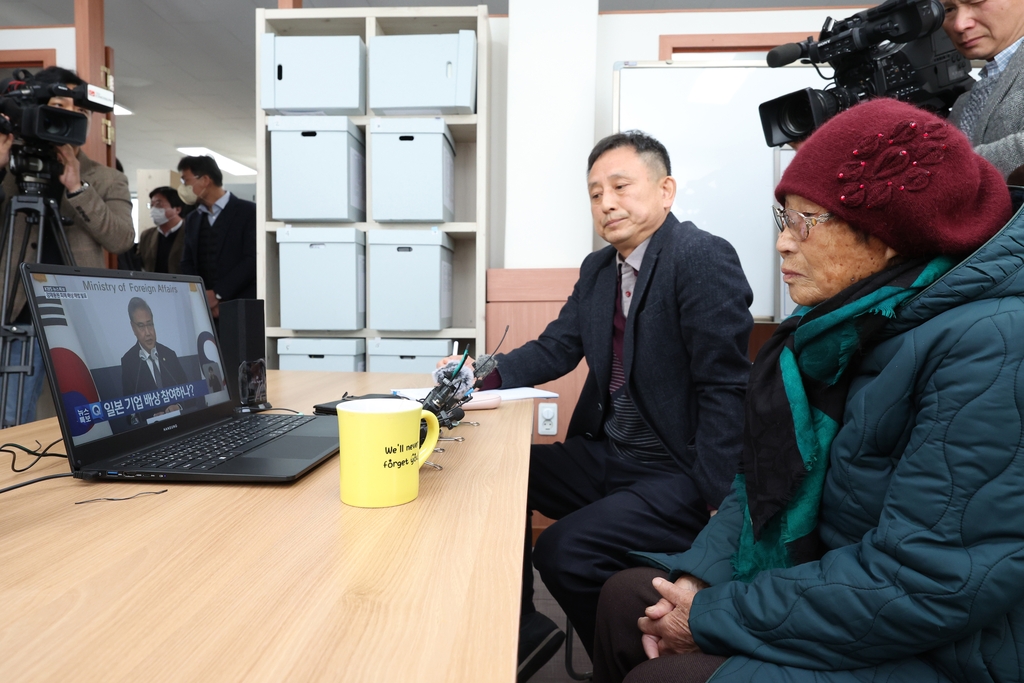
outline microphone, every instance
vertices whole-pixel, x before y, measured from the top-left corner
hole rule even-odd
[[[435,414],[442,427],[450,428],[460,419],[453,414],[457,410],[461,413],[460,405],[468,400],[468,395],[472,390],[475,379],[472,371],[465,364],[467,353],[459,360],[450,362],[432,372],[436,385],[423,400],[424,408]]]
[[[496,355],[484,354],[479,357],[475,363],[475,368],[473,373],[475,380],[474,387],[478,388],[482,385],[483,381],[489,374],[495,370],[498,364]]]
[[[140,363],[138,368],[137,377],[133,394],[138,394],[138,384],[141,379],[142,369],[142,365],[146,363],[145,358],[144,360],[140,355],[139,359],[139,363]]]
[[[442,384],[446,379],[454,385],[453,397],[462,399],[473,386],[475,381],[474,371],[469,368],[468,365],[461,361],[452,361],[441,367],[434,370],[432,374],[433,379],[436,384]]]
[[[807,43],[788,43],[774,48],[767,53],[766,61],[768,66],[772,68],[778,68],[790,64],[807,55]]]

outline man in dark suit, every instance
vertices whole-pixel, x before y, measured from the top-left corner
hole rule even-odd
[[[256,207],[254,203],[238,198],[223,189],[223,176],[214,159],[208,156],[189,156],[179,160],[178,169],[181,173],[183,184],[178,193],[186,203],[200,202],[198,209],[187,216],[185,223],[185,245],[181,263],[181,273],[203,277],[206,288],[207,300],[214,318],[219,318],[219,302],[226,300],[256,298]]]
[[[643,133],[634,131],[601,139],[589,156],[588,183],[595,230],[610,245],[584,259],[576,287],[558,316],[537,339],[498,357],[497,371],[488,377],[484,388],[533,386],[564,376],[585,358],[590,370],[569,426],[566,442],[531,447],[519,647],[519,681],[530,677],[556,652],[564,636],[553,622],[533,608],[530,513],[533,509],[558,521],[540,535],[532,559],[547,587],[569,617],[589,653],[592,647],[598,595],[606,578],[629,565],[628,550],[687,548],[729,491],[741,452],[744,394],[750,366],[746,351],[753,321],[748,309],[753,297],[732,245],[670,214],[676,190],[665,146]]]
[[[129,301],[128,311],[133,333],[138,341],[121,358],[122,393],[127,396],[186,383],[186,375],[175,352],[166,346],[158,343],[151,309],[143,298],[135,297]],[[181,408],[176,405],[171,405],[155,414]]]

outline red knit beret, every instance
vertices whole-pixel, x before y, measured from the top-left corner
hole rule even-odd
[[[814,132],[798,150],[774,193],[781,205],[787,195],[798,195],[827,209],[855,228],[875,236],[904,256],[968,253],[978,248],[1002,227],[1011,217],[1011,203],[1007,185],[996,167],[974,152],[969,141],[956,127],[936,115],[893,99],[881,98],[859,104],[838,115]]]

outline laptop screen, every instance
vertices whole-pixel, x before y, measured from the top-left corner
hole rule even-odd
[[[67,274],[32,272],[30,277],[39,322],[61,399],[54,401],[75,446],[175,419],[229,401],[224,370],[201,283],[145,276],[123,277],[124,273],[107,276],[93,271]]]

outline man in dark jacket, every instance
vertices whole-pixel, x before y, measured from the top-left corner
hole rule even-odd
[[[158,343],[152,311],[146,301],[139,297],[133,297],[128,304],[129,317],[133,333],[138,341],[121,357],[122,393],[128,396],[187,383],[186,375],[175,352],[165,345]],[[160,414],[182,409],[180,405],[173,404],[161,410],[140,415]]]
[[[208,156],[189,156],[179,160],[178,169],[182,176],[182,184],[179,194],[186,203],[199,202],[198,210],[192,212],[185,220],[185,247],[181,262],[181,273],[201,276],[205,283],[207,300],[214,318],[219,318],[219,302],[225,300],[256,298],[256,208],[254,203],[238,198],[223,189],[223,176],[214,159]]]
[[[642,541],[666,548],[677,542],[688,546],[729,491],[741,450],[744,392],[750,365],[746,351],[753,320],[748,309],[753,297],[733,247],[725,241],[678,220],[670,213],[676,189],[667,152],[659,141],[635,131],[601,139],[589,157],[588,182],[595,231],[611,245],[586,257],[571,297],[538,339],[499,357],[497,377],[489,383],[504,387],[533,386],[566,375],[585,357],[590,370],[563,443],[531,447],[518,680],[527,679],[557,651],[564,635],[533,606],[530,515],[533,509],[559,521],[540,535],[533,557],[542,579],[571,620],[585,647],[591,650],[598,595],[604,580],[627,565],[626,552]]]

